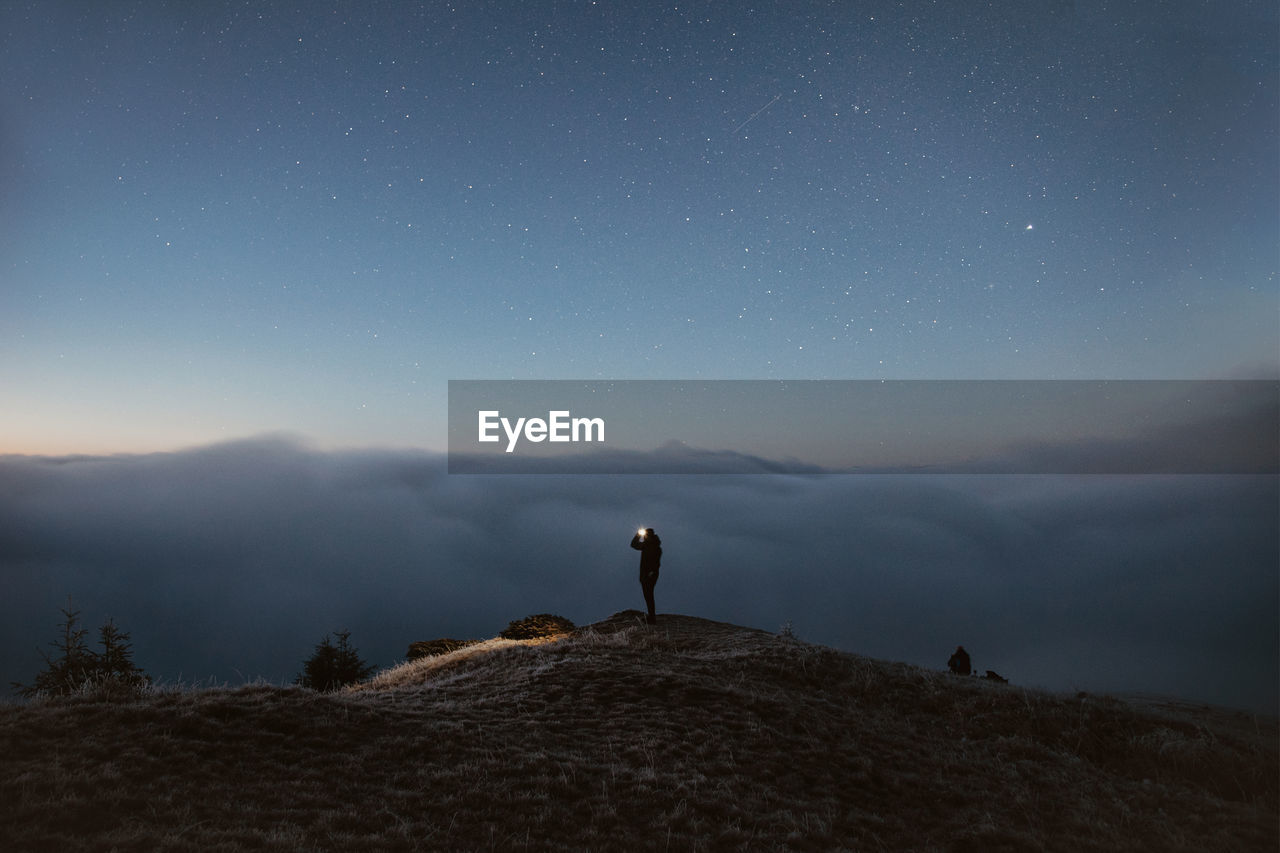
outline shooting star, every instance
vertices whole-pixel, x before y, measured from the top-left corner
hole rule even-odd
[[[781,98],[779,93],[770,101],[735,128],[732,134],[737,134],[745,126],[756,118]]]

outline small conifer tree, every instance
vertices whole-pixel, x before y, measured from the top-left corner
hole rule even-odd
[[[304,662],[303,672],[296,677],[295,683],[311,689],[327,692],[335,691],[345,686],[368,678],[377,669],[361,659],[356,649],[349,643],[350,631],[337,631],[331,635],[337,639],[336,645],[327,634],[316,647],[311,657]]]
[[[151,683],[151,678],[132,661],[132,647],[129,633],[118,630],[113,620],[109,619],[100,629],[99,643],[103,650],[95,655],[96,675],[98,680],[128,687],[140,687]]]
[[[59,625],[60,636],[50,644],[58,652],[53,657],[41,650],[46,666],[36,677],[32,685],[25,685],[15,682],[14,686],[23,697],[30,698],[42,693],[61,695],[81,688],[91,678],[92,664],[92,654],[85,640],[88,630],[78,626],[79,611],[73,610],[69,599],[67,606],[61,609],[64,619]]]
[[[99,641],[103,652],[92,651],[86,641],[88,630],[79,626],[79,611],[73,610],[69,599],[67,606],[61,610],[63,619],[59,626],[60,636],[50,644],[57,652],[52,656],[42,651],[46,666],[29,686],[14,681],[13,686],[22,697],[31,698],[41,694],[64,695],[78,691],[90,685],[137,687],[150,683],[151,679],[133,661],[129,634],[119,630],[110,619],[101,627]]]

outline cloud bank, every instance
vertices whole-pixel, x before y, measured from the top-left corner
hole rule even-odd
[[[0,679],[31,681],[69,595],[92,630],[109,616],[133,636],[136,661],[155,677],[189,681],[292,680],[315,643],[331,630],[347,629],[366,660],[388,666],[416,639],[494,636],[510,619],[551,611],[583,624],[642,603],[630,535],[641,524],[658,529],[665,549],[658,608],[774,630],[787,621],[801,638],[873,656],[942,668],[956,644],[965,644],[980,669],[995,669],[1018,683],[1065,690],[1152,691],[1275,713],[1279,688],[1280,489],[1274,476],[971,476],[967,475],[449,476],[442,455],[405,451],[317,452],[289,438],[261,438],[166,454],[96,458],[0,457]]]

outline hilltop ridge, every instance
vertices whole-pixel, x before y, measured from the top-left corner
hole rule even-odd
[[[1272,850],[1277,843],[1277,721],[1196,709],[1160,713],[1108,698],[1048,694],[854,655],[753,629],[682,615],[664,615],[650,628],[635,611],[625,611],[561,637],[538,640],[493,640],[395,667],[339,695],[261,685],[219,690],[153,691],[121,703],[86,697],[0,708],[0,729],[6,757],[0,776],[0,845],[9,850],[147,848],[183,850],[303,849],[754,850]]]

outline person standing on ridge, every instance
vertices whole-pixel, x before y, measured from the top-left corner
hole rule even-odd
[[[956,650],[949,659],[948,666],[952,673],[966,676],[971,674],[971,660],[969,655],[963,646],[958,646]]]
[[[662,552],[661,541],[652,528],[640,529],[634,536],[630,544],[632,548],[641,551],[639,577],[647,607],[647,624],[656,624],[656,615],[654,595],[654,588],[658,579]]]

